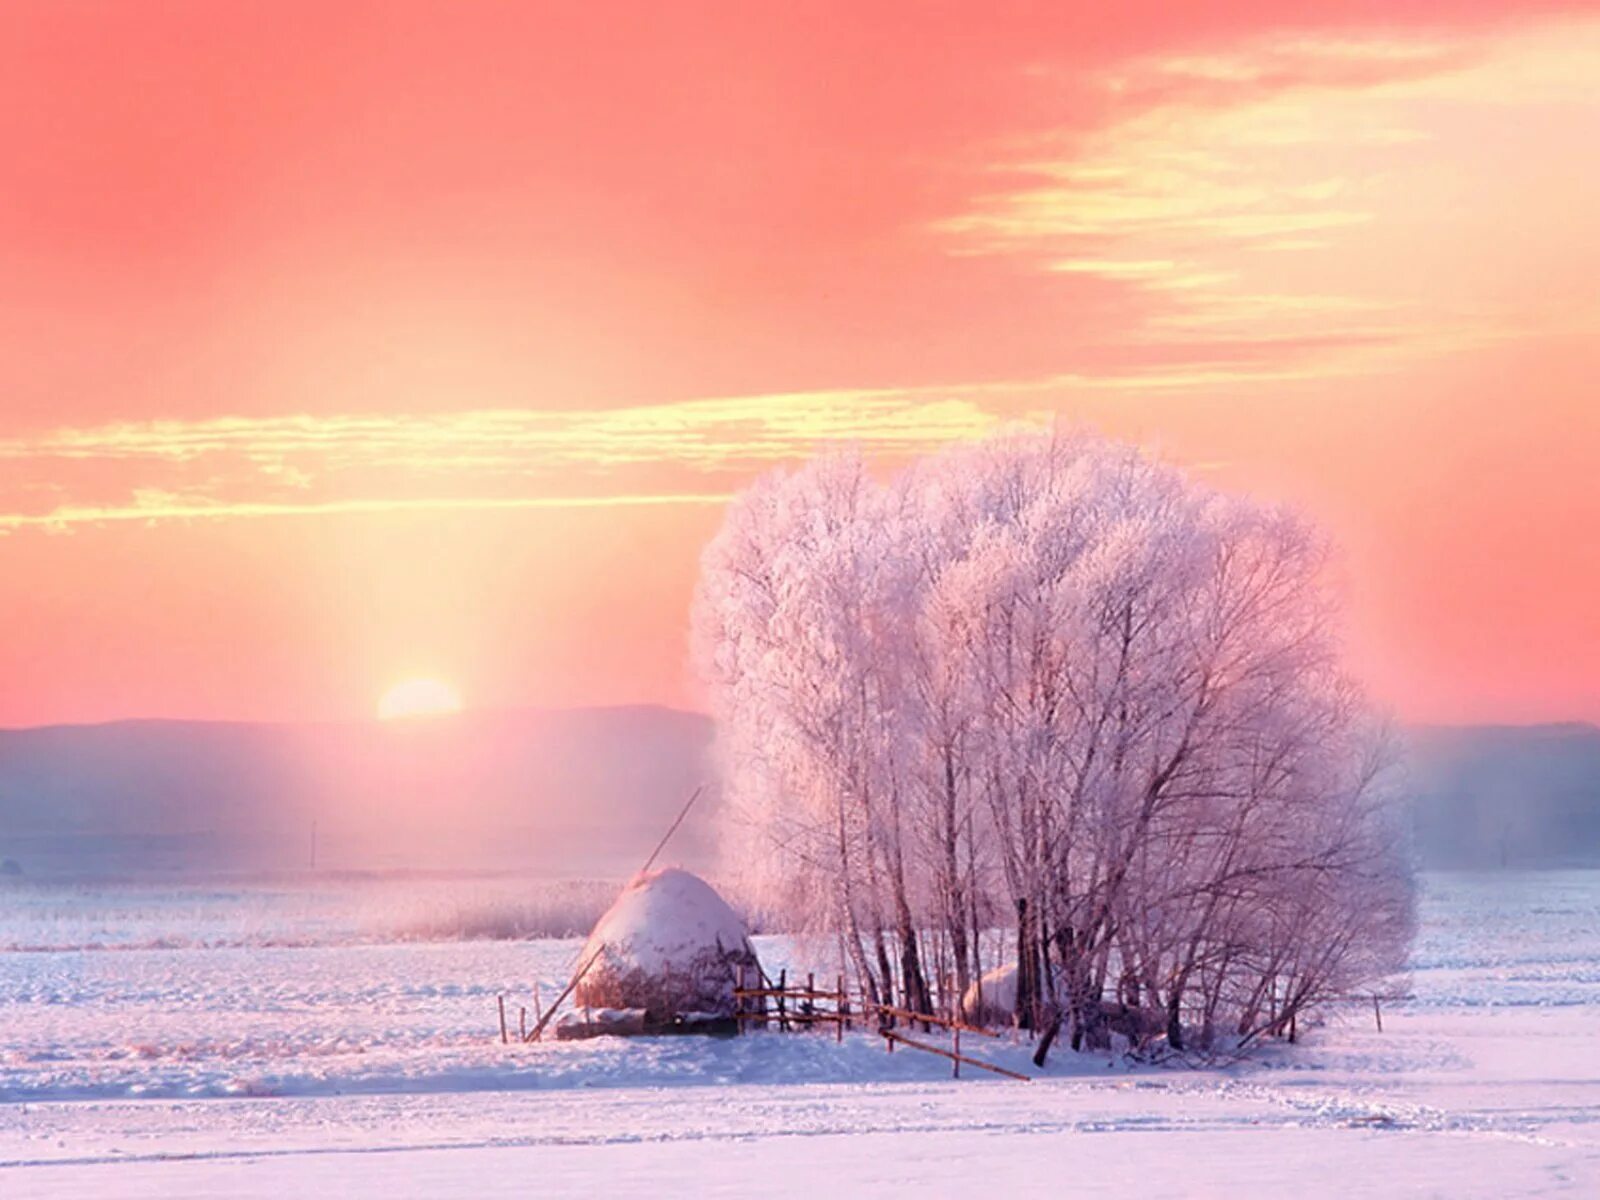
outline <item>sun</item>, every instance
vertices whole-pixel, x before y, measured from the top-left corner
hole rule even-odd
[[[459,694],[451,685],[434,678],[419,677],[405,680],[395,684],[382,694],[377,705],[377,715],[381,720],[449,715],[461,711],[462,705]]]

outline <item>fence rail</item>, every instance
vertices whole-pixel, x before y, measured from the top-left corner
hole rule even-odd
[[[891,1029],[880,1030],[891,1053],[895,1043],[947,1058],[954,1062],[953,1075],[959,1079],[959,1066],[963,1063],[1015,1080],[1030,1081],[1032,1077],[986,1062],[959,1053],[959,1039],[955,1043],[955,1048],[949,1050],[921,1041],[907,1037]]]
[[[937,1026],[951,1030],[958,1030],[997,1039],[1003,1035],[995,1031],[972,1025],[957,1019],[916,1012],[902,1008],[866,1001],[862,1001],[863,1007],[905,1021]]]

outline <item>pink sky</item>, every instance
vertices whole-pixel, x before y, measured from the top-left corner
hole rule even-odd
[[[0,726],[145,715],[289,719],[364,714],[396,677],[436,674],[481,706],[697,701],[685,665],[685,615],[699,547],[720,519],[719,500],[763,470],[842,442],[890,460],[1014,421],[1064,417],[1137,439],[1219,482],[1302,504],[1344,545],[1355,664],[1403,720],[1600,719],[1600,208],[1600,10],[1579,4],[1450,3],[898,5],[106,4],[22,0],[0,15]]]

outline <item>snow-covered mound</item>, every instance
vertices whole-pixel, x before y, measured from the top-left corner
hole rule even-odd
[[[967,1020],[984,1025],[1002,1025],[1011,1023],[1015,1013],[1017,993],[1017,966],[1014,961],[996,967],[984,973],[979,980],[969,985],[962,999],[962,1008]]]
[[[647,1010],[652,1023],[691,1013],[730,1017],[735,1011],[734,991],[740,967],[745,968],[750,986],[759,986],[759,964],[741,919],[704,880],[684,870],[671,868],[636,877],[594,928],[579,960],[583,964],[595,959],[576,990],[576,1002],[583,1006]]]
[[[1018,980],[1017,964],[1013,961],[996,967],[984,973],[979,981],[969,986],[963,995],[963,1011],[968,1021],[991,1027],[1011,1025],[1016,1019]],[[1166,1015],[1158,1009],[1134,1007],[1113,1000],[1101,1000],[1100,1005],[1101,1023],[1088,1035],[1090,1048],[1102,1048],[1109,1045],[1108,1033],[1117,1033],[1137,1044],[1166,1033]],[[1058,971],[1055,977],[1057,995],[1065,995],[1067,979]]]

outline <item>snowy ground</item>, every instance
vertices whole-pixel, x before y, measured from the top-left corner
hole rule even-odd
[[[552,997],[565,979],[577,942],[393,940],[416,920],[373,917],[374,895],[214,889],[15,890],[0,894],[0,944],[37,947],[0,954],[0,1196],[349,1195],[744,1195],[1032,1193],[1048,1187],[1150,1196],[1243,1193],[1467,1196],[1600,1194],[1600,872],[1430,877],[1414,974],[1415,1003],[1385,1009],[1381,1035],[1365,1009],[1258,1063],[1222,1071],[1139,1069],[1064,1054],[1034,1083],[946,1078],[948,1063],[902,1050],[889,1057],[871,1039],[760,1035],[731,1040],[661,1039],[502,1047],[495,1036],[495,995]],[[997,1063],[1026,1066],[1024,1046],[984,1048]]]

